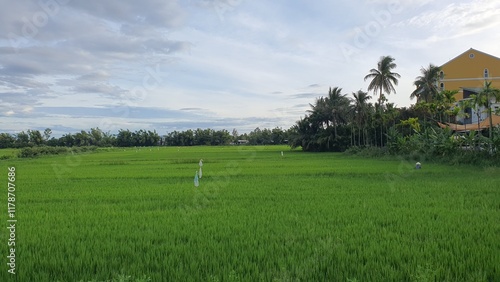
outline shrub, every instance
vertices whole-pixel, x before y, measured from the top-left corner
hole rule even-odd
[[[42,146],[38,147],[28,147],[21,149],[17,156],[20,158],[32,158],[40,156],[49,155],[53,155],[66,154],[70,152],[77,153],[89,152],[96,151],[97,147],[96,146],[74,147],[70,148],[64,147],[57,147]]]

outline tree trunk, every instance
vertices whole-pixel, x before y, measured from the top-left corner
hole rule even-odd
[[[478,126],[477,133],[477,149],[479,152],[480,148],[480,138],[478,137],[482,136],[480,128],[480,113],[478,108],[477,117],[478,120],[477,121]]]
[[[382,106],[382,88],[380,89],[379,102],[380,120],[381,124],[380,129],[381,129],[380,136],[380,146],[382,149],[383,145],[383,119],[382,115],[383,111]]]
[[[489,123],[489,137],[492,142],[493,140],[493,127],[492,112],[491,107],[488,102],[488,107]]]
[[[367,134],[366,125],[363,129],[363,133],[364,145],[367,146],[368,142],[367,138]]]
[[[358,146],[361,146],[361,141],[360,143],[361,139],[361,127],[358,127]]]

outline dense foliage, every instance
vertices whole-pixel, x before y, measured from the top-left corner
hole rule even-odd
[[[42,156],[47,155],[55,155],[66,154],[71,153],[71,154],[96,151],[98,147],[94,146],[84,146],[71,148],[58,146],[54,147],[46,146],[39,146],[35,147],[26,147],[21,149],[18,154],[18,158],[30,158]]]
[[[167,134],[164,138],[163,145],[172,146],[186,146],[209,145],[217,145],[240,144],[241,140],[246,142],[243,144],[258,145],[283,144],[287,143],[288,131],[285,131],[278,127],[272,129],[261,129],[258,127],[249,133],[239,134],[235,128],[231,134],[225,129],[216,131],[211,129],[201,129],[181,131],[174,131]]]
[[[277,127],[273,129],[260,129],[258,127],[249,133],[239,134],[235,128],[231,134],[226,130],[201,129],[181,131],[174,131],[162,136],[154,131],[139,130],[134,132],[127,130],[120,130],[117,135],[105,132],[98,128],[92,128],[89,132],[83,131],[74,134],[68,133],[59,138],[50,137],[51,133],[51,129],[47,128],[42,135],[39,130],[30,130],[16,134],[0,133],[0,148],[20,148],[43,147],[47,146],[54,147],[83,147],[87,146],[108,147],[116,146],[121,147],[176,146],[224,145],[235,144],[263,145],[280,144],[287,144],[288,141],[289,131]],[[42,154],[49,149],[45,148],[37,150]],[[50,149],[55,155],[57,150],[63,149]]]
[[[317,98],[306,116],[297,121],[291,130],[290,143],[292,148],[300,147],[307,151],[342,151],[359,152],[408,156],[417,155],[432,159],[436,158],[454,163],[462,162],[471,163],[485,162],[492,164],[500,155],[500,129],[492,127],[492,105],[500,100],[500,90],[492,87],[490,82],[486,81],[483,89],[469,99],[456,102],[455,97],[458,91],[441,90],[437,88],[440,72],[440,68],[431,64],[426,68],[421,68],[422,75],[415,79],[416,90],[409,96],[417,99],[417,103],[408,108],[396,108],[392,103],[386,103],[385,95],[395,91],[392,84],[397,84],[398,73],[391,72],[396,66],[392,57],[382,57],[376,69],[372,69],[365,79],[372,79],[368,88],[379,97],[375,103],[370,103],[371,97],[368,93],[361,90],[351,95],[342,92],[342,88],[336,87],[330,89],[327,96]],[[487,130],[456,133],[447,128],[440,128],[437,123],[454,123],[457,117],[460,124],[460,118],[468,118],[472,108],[478,115],[484,110],[489,116],[490,126]]]

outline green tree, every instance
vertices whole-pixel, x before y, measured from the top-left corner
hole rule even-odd
[[[272,129],[271,137],[273,144],[283,144],[286,138],[285,137],[285,132],[279,127],[274,127],[276,128]]]
[[[489,82],[485,81],[485,85],[484,87],[479,94],[482,98],[482,105],[486,107],[486,109],[489,119],[489,136],[490,140],[493,140],[493,126],[492,113],[493,115],[492,108],[492,104],[496,103],[500,98],[500,90],[491,86],[491,81]]]
[[[159,143],[161,138],[160,137],[158,133],[154,130],[152,131],[148,130],[147,135],[147,136],[146,146],[157,146]]]
[[[445,90],[441,92],[441,95],[443,99],[443,105],[445,112],[448,117],[448,122],[451,122],[451,117],[457,114],[458,110],[458,108],[454,109],[454,105],[456,104],[456,99],[455,97],[458,92],[457,90]]]
[[[126,130],[120,129],[117,136],[116,140],[117,146],[122,147],[128,147],[133,146],[134,140],[133,142],[132,134],[128,129]]]
[[[258,127],[249,133],[248,138],[250,144],[255,145],[259,145],[264,143],[263,135],[262,134],[262,130]]]
[[[44,141],[47,142],[49,140],[52,133],[51,129],[50,128],[46,128],[44,131],[43,136],[44,134]]]
[[[206,129],[204,130],[200,128],[199,128],[194,131],[194,145],[210,145],[212,142],[213,131],[210,129]]]
[[[236,143],[238,140],[239,135],[237,129],[235,128],[233,128],[232,133],[232,141]]]
[[[464,100],[460,100],[457,105],[458,105],[459,111],[457,115],[459,118],[463,118],[463,122],[465,130],[466,130],[467,124],[465,119],[466,119],[471,116],[467,113],[467,108],[468,110],[471,106],[470,103],[470,99],[462,99]]]
[[[218,130],[213,132],[213,136],[211,145],[225,145],[229,143],[231,139],[231,135],[228,130],[223,129],[222,130]]]
[[[108,131],[109,132],[103,132],[102,135],[102,139],[101,146],[112,146],[116,145],[116,137]]]
[[[10,134],[6,133],[0,133],[0,148],[11,148],[15,146],[15,141],[16,141],[15,137]]]
[[[90,138],[90,143],[93,145],[98,146],[102,146],[103,133],[102,130],[97,127],[98,128],[91,128],[89,133],[88,134]]]
[[[43,144],[44,140],[40,131],[36,130],[28,130],[29,140],[29,144],[32,146],[38,146]]]
[[[73,147],[71,146],[75,145],[75,140],[74,136],[70,133],[63,135],[59,140],[59,144],[63,146],[69,147]]]
[[[329,126],[331,115],[331,110],[328,104],[328,98],[323,97],[319,97],[318,99],[317,97],[314,104],[309,103],[311,109],[306,111],[311,114],[311,118],[317,122],[321,127],[325,128]],[[329,93],[331,93],[331,89],[330,87]]]
[[[380,113],[379,113],[382,118],[383,104],[385,100],[384,92],[388,95],[393,92],[396,93],[394,86],[398,84],[399,74],[393,71],[397,66],[393,57],[389,56],[382,56],[377,64],[377,69],[371,69],[369,74],[364,77],[365,81],[369,79],[371,80],[368,87],[368,91],[373,91],[375,95],[379,91],[379,96],[378,100]],[[382,147],[383,130],[383,126],[381,122],[381,131],[380,133],[381,145]]]
[[[435,97],[439,91],[437,86],[441,69],[439,67],[432,64],[429,64],[428,68],[421,68],[421,74],[423,75],[417,77],[414,83],[416,89],[411,93],[410,98],[412,99],[417,98],[417,103],[423,101],[427,102],[431,102]]]
[[[367,135],[366,131],[368,123],[368,116],[370,112],[370,109],[368,101],[372,98],[368,94],[368,93],[361,90],[360,89],[357,93],[353,93],[354,101],[354,107],[355,119],[358,129],[358,146],[361,146],[361,137],[363,134],[363,139],[366,146]]]
[[[81,131],[75,134],[74,135],[74,145],[79,146],[89,146],[91,141],[91,139],[89,135],[86,131],[82,130]]]
[[[338,137],[337,127],[342,124],[346,124],[347,122],[346,114],[347,114],[349,110],[349,106],[350,102],[346,95],[341,93],[343,88],[336,87],[329,89],[328,97],[325,100],[327,111],[329,114],[329,119],[334,128],[334,136],[336,140]]]
[[[16,146],[17,148],[21,148],[28,147],[29,146],[30,138],[30,137],[26,132],[22,131],[17,134],[16,135]]]
[[[300,118],[296,123],[290,130],[290,145],[292,149],[300,146],[304,150],[308,151],[312,151],[317,150],[317,143],[315,139],[318,132],[318,127],[316,123],[312,122],[310,116],[305,116],[304,118]]]
[[[484,96],[479,93],[477,94],[470,95],[470,105],[475,108],[474,109],[476,113],[478,129],[478,134],[481,135],[480,124],[481,112],[481,108],[484,104]]]

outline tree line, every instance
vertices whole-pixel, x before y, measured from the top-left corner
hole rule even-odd
[[[262,145],[283,144],[287,144],[288,140],[289,132],[279,127],[272,129],[261,129],[258,127],[248,133],[240,134],[234,128],[230,134],[227,130],[200,129],[181,131],[174,131],[167,134],[164,138],[164,145],[171,146],[184,146],[207,145],[218,145],[239,144]]]
[[[88,146],[106,147],[117,146],[121,147],[140,146],[155,146],[159,144],[161,138],[156,131],[152,131],[140,130],[133,132],[129,130],[121,130],[115,135],[109,132],[105,132],[98,128],[92,128],[88,131],[82,130],[76,133],[69,133],[65,134],[59,138],[51,137],[52,133],[51,129],[47,127],[42,134],[39,130],[32,130],[22,131],[16,134],[0,133],[0,148],[21,148],[41,146],[81,147]]]
[[[232,133],[226,130],[201,129],[169,132],[165,135],[161,136],[155,131],[145,130],[132,131],[122,129],[116,134],[105,132],[98,128],[92,128],[87,131],[82,131],[75,133],[69,133],[65,134],[59,138],[51,137],[52,133],[50,128],[45,129],[42,134],[39,130],[28,130],[16,134],[0,133],[0,148],[21,148],[43,146],[78,147],[91,146],[104,147],[163,146],[182,146],[219,145],[240,144],[243,139],[245,144],[258,145],[286,144],[288,140],[289,132],[278,127],[271,129],[260,129],[258,127],[249,133],[239,134],[237,130],[233,129]]]
[[[474,148],[478,150],[486,150],[491,153],[500,151],[500,142],[499,129],[492,126],[492,104],[500,100],[500,90],[491,86],[491,82],[485,81],[484,88],[469,99],[456,102],[455,97],[456,91],[443,90],[439,89],[440,68],[431,64],[426,68],[421,68],[421,75],[414,80],[415,90],[410,95],[411,99],[417,99],[416,103],[410,107],[396,108],[393,103],[388,103],[386,96],[396,92],[394,87],[401,76],[393,70],[397,67],[394,57],[382,56],[376,66],[363,78],[370,81],[367,91],[360,90],[349,94],[344,92],[341,87],[331,87],[326,95],[315,99],[304,117],[300,119],[292,126],[290,134],[290,146],[294,148],[299,147],[307,151],[343,151],[353,148],[379,147],[397,153],[424,150],[435,152],[434,148],[447,148],[448,153],[462,153],[464,148]],[[479,115],[484,108],[489,117],[490,125],[488,133],[481,131],[473,131],[466,134],[455,134],[449,129],[441,129],[437,123],[453,123],[456,117],[468,117],[471,108]],[[375,102],[373,98],[369,93],[378,96]],[[428,149],[432,145],[434,149]]]

